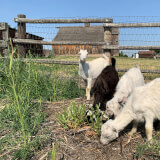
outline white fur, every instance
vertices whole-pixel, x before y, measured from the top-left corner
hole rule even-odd
[[[87,50],[80,50],[79,55],[80,55],[79,66],[79,75],[86,81],[87,85],[86,92],[87,100],[90,100],[90,90],[93,84],[92,84],[94,79],[95,80],[101,72],[106,66],[111,65],[111,61],[109,56],[108,58],[104,53],[102,58],[98,58],[92,61],[88,62],[86,62],[86,61],[88,54]]]
[[[131,93],[135,87],[142,86],[144,85],[144,78],[139,68],[138,67],[134,67],[134,68],[129,69],[121,78],[118,83],[116,88],[116,92],[111,100],[107,102],[106,107],[107,111],[110,116],[114,114],[115,116],[116,117],[120,112],[122,108],[120,104],[123,103],[125,103],[128,97]]]
[[[133,127],[129,135],[133,135],[137,130],[137,126],[139,121],[145,121],[145,128],[146,132],[147,140],[151,140],[152,138],[153,123],[154,119],[160,119],[160,78],[158,78],[145,85],[135,88],[130,96],[127,101],[127,102],[121,112],[114,120],[110,120],[103,124],[101,130],[101,136],[100,140],[103,144],[107,144],[111,141],[118,137],[118,133],[122,130],[134,119],[133,123],[134,121]]]

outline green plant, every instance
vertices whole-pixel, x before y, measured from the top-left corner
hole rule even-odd
[[[37,72],[31,64],[28,65],[21,61],[20,57],[15,61],[13,58],[14,54],[14,50],[5,61],[1,63],[1,70],[0,74],[2,75],[0,79],[0,94],[1,98],[4,98],[8,101],[5,107],[0,113],[0,128],[9,132],[5,136],[0,140],[4,142],[0,144],[0,152],[3,153],[8,148],[10,154],[16,159],[27,159],[29,155],[32,156],[28,153],[34,153],[32,147],[30,147],[31,143],[35,141],[35,138],[31,138],[32,136],[36,137],[37,131],[38,133],[40,123],[44,122],[45,115],[42,111],[41,99],[39,95],[34,94],[36,89],[38,90],[39,86],[35,85],[35,90],[33,91],[34,87],[33,89],[32,85],[37,83],[39,74]],[[36,96],[39,96],[40,103],[32,102]],[[27,156],[24,158],[24,153]],[[15,147],[10,150],[13,146]],[[18,139],[17,137],[18,134]]]
[[[100,112],[99,107],[97,104],[96,109],[97,110],[92,109],[92,111],[91,109],[92,113],[94,113],[94,116],[91,116],[90,119],[91,123],[88,124],[92,127],[92,128],[97,134],[99,136],[101,131],[102,121],[103,114]]]
[[[143,155],[146,154],[152,155],[154,157],[160,157],[160,132],[158,132],[153,138],[151,141],[147,141],[146,143],[142,144],[137,144],[136,150],[136,154],[137,158],[142,158]]]
[[[119,54],[119,57],[129,57],[127,55],[123,53],[123,52],[122,50]]]
[[[52,147],[51,158],[52,160],[56,160],[56,152],[55,148],[54,143],[52,143]]]
[[[66,129],[71,129],[69,128],[75,129],[87,123],[91,126],[91,127],[97,134],[99,137],[101,128],[102,123],[102,119],[103,115],[99,110],[99,106],[96,107],[96,110],[93,109],[92,111],[94,114],[94,116],[91,116],[90,120],[91,122],[92,123],[88,122],[86,112],[86,105],[79,105],[77,106],[75,102],[71,102],[70,106],[66,109],[64,105],[63,107],[63,111],[62,113],[58,112],[60,113],[56,116],[59,123],[61,125]]]
[[[59,123],[61,125],[65,128],[70,128],[75,129],[79,126],[80,126],[84,124],[86,120],[85,116],[85,112],[86,106],[84,105],[79,105],[77,106],[75,102],[71,102],[70,106],[66,109],[64,105],[63,107],[63,111],[62,113],[58,112],[60,113],[56,116]]]

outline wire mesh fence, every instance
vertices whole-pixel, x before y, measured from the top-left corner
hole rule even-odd
[[[104,43],[104,23],[39,23],[26,23],[26,39],[41,40],[48,42],[53,42],[48,45],[38,44],[33,44],[29,43],[25,45],[27,52],[38,54],[42,56],[51,57],[58,59],[58,55],[61,55],[61,60],[77,61],[78,63],[78,53],[80,49],[87,49],[90,55],[97,55],[94,57],[99,57],[104,51],[102,45],[97,44],[93,45],[81,44],[81,42],[98,42]],[[116,41],[118,46],[141,46],[144,51],[143,46],[160,46],[160,27],[131,27],[133,28],[127,27],[123,28],[119,27],[120,31],[118,35],[118,41]],[[136,59],[135,56],[140,50],[126,49],[128,50],[120,50],[117,52],[122,52],[124,57],[126,55],[133,58],[117,58],[117,69],[121,70],[126,69],[126,70],[130,68],[135,66],[135,64],[139,64],[142,70],[152,70],[160,70],[159,59],[154,60],[153,57],[150,59]],[[144,23],[160,23],[160,16],[113,16],[108,18],[113,19],[113,23],[118,24],[130,24],[135,23],[133,24]],[[50,17],[44,19],[77,19],[81,18],[82,19],[87,18],[85,19],[91,18],[104,19],[104,17]],[[64,41],[80,42],[73,44],[65,44]],[[73,58],[67,59],[67,56],[71,56],[69,55],[74,55],[77,59]],[[54,41],[59,42],[58,44],[54,45]],[[18,30],[18,26],[17,28],[14,30]],[[156,53],[158,55],[158,49]],[[110,36],[110,33],[107,35]]]
[[[51,42],[55,40],[53,39],[60,38],[57,40],[66,41],[91,41],[103,41],[104,35],[102,34],[103,28],[103,23],[96,24],[92,22],[89,26],[79,23],[66,24],[60,23],[39,24],[35,23],[36,24],[30,23],[26,23],[26,31],[31,34],[36,35],[43,38],[44,41],[49,41]],[[131,28],[127,27],[129,28],[120,28],[119,41],[119,46],[160,46],[160,31],[159,27],[139,27]],[[156,23],[160,22],[160,16],[112,16],[114,17],[109,17],[113,19],[113,23],[119,24],[132,23]],[[62,47],[62,44],[59,48],[59,51],[54,50],[56,52],[60,53],[61,54],[74,54],[80,48],[84,49],[87,48],[86,45],[76,45],[74,49],[64,45]],[[90,54],[103,53],[102,49],[95,47],[97,46],[92,46],[93,49],[90,49]],[[139,51],[136,50],[123,50],[124,54],[125,54],[131,57],[132,56]],[[53,50],[53,45],[49,45],[47,46],[43,46],[43,47],[45,51],[48,50]],[[82,17],[68,17],[74,19],[80,18]],[[100,26],[95,29],[93,26]],[[93,17],[96,18],[105,18],[103,17]],[[57,17],[52,17],[52,18],[57,19]],[[94,18],[92,17],[86,17],[89,18]],[[64,20],[64,17],[60,17],[63,18]],[[47,19],[51,19],[51,17],[50,18]],[[97,34],[94,33],[97,32]]]

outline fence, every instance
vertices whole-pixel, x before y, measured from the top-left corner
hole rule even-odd
[[[104,41],[102,42],[88,42],[82,41],[84,42],[76,41],[64,41],[44,42],[39,41],[35,42],[31,41],[23,41],[19,39],[15,40],[16,43],[38,43],[48,45],[103,45],[103,48],[105,52],[108,52],[116,56],[120,49],[121,50],[149,50],[160,49],[160,46],[147,45],[135,46],[119,46],[119,28],[137,28],[156,27],[160,27],[160,23],[156,22],[152,23],[121,23],[117,24],[113,23],[113,19],[112,18],[98,19],[26,19],[25,16],[19,16],[19,17],[14,19],[15,22],[18,22],[19,26],[21,23],[22,25],[26,23],[84,23],[88,24],[93,23],[104,23],[103,28],[104,26]]]
[[[114,18],[89,19],[91,18],[83,19],[27,19],[25,15],[17,15],[19,16],[13,20],[17,23],[17,30],[15,36],[10,38],[14,39],[13,40],[14,44],[18,44],[19,52],[25,55],[28,50],[32,50],[35,52],[34,48],[38,48],[42,52],[40,53],[42,56],[43,49],[43,45],[47,46],[48,45],[52,45],[53,50],[60,54],[74,54],[78,52],[79,48],[87,48],[90,53],[102,53],[103,51],[108,52],[114,55],[118,55],[120,50],[151,50],[160,49],[160,45],[152,45],[152,43],[148,41],[151,45],[123,45],[119,45],[120,38],[118,37],[125,34],[120,34],[120,30],[124,28],[134,29],[151,28],[160,27],[160,23],[156,22],[148,23],[130,23],[132,22],[126,23],[113,23],[113,20],[117,18],[113,17]],[[44,24],[82,24],[85,23],[85,27],[80,26],[81,30],[83,27],[83,31],[78,31],[82,34],[82,37],[73,29],[78,28],[77,26],[73,27],[65,27],[67,26],[57,27],[59,30],[55,36],[56,37],[54,41],[48,41],[44,40],[43,36],[35,36],[36,31],[33,38],[33,34],[27,34],[26,30],[30,27],[28,24],[40,24],[41,26]],[[1,46],[7,46],[3,41],[7,41],[10,35],[7,30],[9,30],[6,23],[2,23],[0,28],[3,32],[4,36],[0,42]],[[90,23],[97,24],[102,24],[102,26],[98,26],[95,29],[94,26],[90,26]],[[134,37],[135,33],[132,32],[132,34],[126,34],[126,36]],[[152,34],[144,34],[144,36],[153,35],[150,31],[148,32]],[[91,27],[90,32],[86,33]],[[131,40],[135,42],[138,40]],[[38,35],[41,32],[37,32]],[[102,38],[96,38],[99,36]],[[69,39],[65,39],[66,36]],[[125,39],[121,41],[126,41]],[[87,37],[91,37],[90,39]],[[38,45],[39,47],[35,46]],[[41,27],[36,27],[39,28]],[[45,31],[45,26],[44,29]]]
[[[117,22],[115,19],[120,17],[104,18],[100,18],[92,19],[94,18],[78,19],[73,19],[75,18],[69,19],[27,19],[25,15],[17,15],[19,16],[13,20],[17,23],[17,27],[15,37],[12,37],[13,43],[18,45],[19,52],[25,56],[28,50],[33,50],[35,53],[35,48],[42,54],[43,51],[46,50],[46,46],[51,46],[50,50],[55,51],[59,54],[76,54],[80,48],[88,49],[90,53],[105,52],[114,55],[119,55],[119,50],[128,51],[132,51],[132,55],[135,51],[142,50],[155,50],[160,49],[160,45],[158,40],[148,41],[143,40],[139,39],[139,46],[137,40],[133,39],[129,40],[123,39],[120,37],[135,37],[136,35],[150,39],[151,36],[159,36],[159,30],[157,34],[157,30],[160,26],[160,22],[137,22],[129,21],[128,23],[124,22]],[[7,42],[9,37],[9,31],[8,33],[9,28],[6,23],[0,25],[0,29],[3,33],[3,40],[0,41],[0,46],[6,47],[8,45],[4,42]],[[59,31],[55,31],[54,36],[48,30],[48,34],[53,36],[48,41],[43,35],[43,33],[46,28],[50,28],[51,30],[56,28]],[[89,34],[83,34],[80,38],[80,35],[75,36],[78,32],[75,32],[74,28],[87,29],[92,28]],[[149,72],[156,73],[160,72],[157,70],[151,71],[147,68],[143,69],[144,73]],[[61,26],[42,26],[47,24],[52,24],[54,25],[61,24]],[[73,34],[76,38],[76,40],[66,39],[64,38],[68,37],[73,38]],[[141,33],[137,31],[143,28],[146,33]],[[91,36],[91,39],[82,40],[84,37],[88,37]],[[128,42],[137,42],[133,45],[128,44]],[[126,69],[118,68],[119,71],[126,71]],[[61,39],[58,39],[57,37],[59,33],[61,35]],[[152,41],[153,42],[157,42],[159,45],[153,45]],[[150,44],[146,46],[146,43],[141,43],[145,41]],[[96,30],[102,31],[95,34]],[[35,27],[38,31],[33,31]],[[150,29],[154,30],[155,32],[154,34]],[[132,30],[132,33],[128,32],[128,30]],[[39,29],[43,29],[43,31],[39,31]],[[62,63],[58,61],[54,63]],[[86,25],[82,26],[83,22]],[[95,23],[97,28],[94,28]],[[87,31],[83,30],[80,32],[82,35],[82,31]],[[55,39],[53,42],[53,39],[55,35]],[[154,17],[148,17],[152,19]],[[114,20],[117,23],[113,23]],[[92,22],[94,25],[90,25]],[[74,26],[70,26],[71,23]],[[99,39],[99,33],[101,33]],[[127,30],[128,33],[126,33],[126,28]],[[62,49],[64,47],[65,51]],[[68,48],[65,46],[69,46]],[[48,63],[48,61],[45,62]]]

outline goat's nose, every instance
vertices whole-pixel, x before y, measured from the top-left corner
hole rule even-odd
[[[84,61],[87,59],[83,58],[83,62]]]

